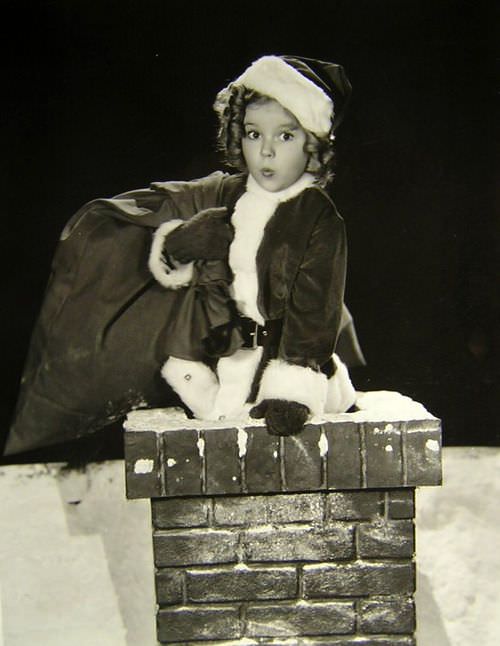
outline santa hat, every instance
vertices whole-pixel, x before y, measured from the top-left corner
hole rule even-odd
[[[221,96],[233,86],[242,86],[274,99],[295,116],[303,128],[321,137],[331,134],[338,126],[343,117],[351,91],[351,86],[342,66],[332,63],[295,56],[278,56],[271,55],[261,57],[254,62],[237,78],[222,91]]]

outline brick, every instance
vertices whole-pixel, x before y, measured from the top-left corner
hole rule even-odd
[[[128,499],[149,498],[164,495],[161,479],[161,467],[157,442],[159,437],[156,432],[143,431],[137,432],[127,431],[124,436],[125,471],[126,475],[126,494]]]
[[[237,601],[279,599],[295,598],[297,593],[297,573],[294,567],[285,567],[251,568],[243,565],[222,569],[187,570],[187,597],[189,601],[198,602]]]
[[[180,566],[200,564],[229,563],[237,561],[236,549],[238,541],[237,534],[227,531],[221,531],[197,529],[193,529],[184,532],[172,530],[168,531],[157,531],[153,533],[154,562],[158,567],[171,566]]]
[[[327,481],[329,489],[353,489],[360,488],[362,484],[361,473],[361,458],[360,447],[359,424],[349,422],[347,423],[325,423],[324,428],[328,443],[327,466]]]
[[[170,499],[156,499],[151,501],[153,525],[159,529],[163,528],[186,527],[200,527],[208,525],[208,520],[209,500],[205,498],[174,498]]]
[[[364,431],[366,452],[365,457],[366,481],[366,488],[396,487],[404,485],[403,468],[403,462],[401,442],[401,429],[399,424],[379,422],[381,423],[364,423]]]
[[[407,422],[404,440],[406,458],[407,480],[406,484],[411,486],[428,485],[441,485],[442,479],[441,431],[439,420],[424,420],[422,421],[411,421]]]
[[[407,488],[405,489],[401,489],[393,490],[388,492],[388,516],[393,519],[409,519],[415,517],[415,488]]]
[[[274,604],[254,606],[250,605],[246,613],[247,624],[246,633],[251,637],[317,635],[353,633],[355,628],[355,614],[353,602],[335,602],[311,603],[302,601],[297,603],[285,604]]]
[[[183,577],[184,575],[182,571],[169,569],[167,570],[158,570],[155,577],[156,594],[158,605],[171,605],[183,603]]]
[[[371,637],[367,636],[337,637],[330,637],[326,639],[316,638],[308,639],[303,642],[297,642],[297,646],[330,646],[416,646],[415,638],[409,635],[407,636],[375,636]],[[262,642],[259,642],[259,646],[262,646]],[[272,642],[266,642],[267,646]]]
[[[386,557],[399,558],[412,557],[415,551],[414,542],[414,526],[412,520],[397,520],[395,521],[384,521],[368,523],[361,523],[358,528],[358,539],[357,544],[359,558],[382,558]]]
[[[406,594],[415,591],[415,574],[413,562],[397,563],[392,562],[372,563],[358,562],[354,563],[321,565],[305,565],[303,571],[304,596],[308,598],[338,596],[358,596],[396,594]]]
[[[284,438],[284,455],[285,483],[287,491],[300,491],[317,490],[322,487],[322,459],[320,453],[319,441],[321,436],[321,427],[309,424],[305,428],[298,436],[289,436]]]
[[[326,503],[326,515],[327,519],[344,520],[372,519],[380,516],[383,510],[383,494],[378,491],[362,491],[358,492],[335,492],[327,494]]]
[[[180,642],[184,644],[190,639],[198,640],[219,639],[233,639],[241,636],[241,626],[238,607],[191,607],[187,606],[179,609],[160,609],[157,614],[158,640],[162,643]]]
[[[359,619],[359,631],[366,633],[377,633],[381,634],[386,633],[392,634],[405,633],[405,634],[412,633],[415,629],[415,608],[413,599],[409,598],[398,598],[400,599],[376,600],[364,600],[360,602],[358,607]]]
[[[247,449],[245,459],[247,492],[252,493],[278,492],[281,491],[280,458],[279,438],[274,436],[269,435],[264,427],[245,428],[248,435],[247,440]]]
[[[246,561],[252,562],[263,561],[316,561],[351,558],[354,554],[354,532],[352,526],[340,524],[329,526],[327,531],[308,526],[299,527],[248,530],[243,534],[242,543]]]
[[[288,639],[285,643],[291,646],[415,646],[415,640],[410,636],[393,635],[389,636],[358,636],[351,635],[335,636],[331,635],[326,637],[310,637]],[[239,643],[246,646],[284,646],[283,638],[257,638],[253,639],[247,637],[240,641],[203,641],[201,646],[235,646]],[[183,641],[181,646],[200,646],[200,642],[187,642]]]
[[[165,432],[163,436],[164,444],[164,465],[167,495],[194,495],[202,493],[202,459],[197,445],[198,433],[190,428]]]
[[[204,431],[205,447],[206,473],[206,490],[207,494],[228,494],[241,492],[241,477],[239,451],[237,439],[237,429],[212,429]]]
[[[215,523],[219,525],[250,525],[269,524],[300,523],[313,522],[318,523],[322,522],[323,512],[322,498],[319,494],[280,494],[268,496],[246,496],[219,498],[215,500],[214,513]]]

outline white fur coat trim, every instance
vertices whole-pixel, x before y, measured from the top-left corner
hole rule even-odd
[[[230,356],[221,358],[218,362],[216,375],[205,363],[170,357],[165,363],[161,372],[162,376],[180,397],[197,418],[215,421],[225,419],[236,419],[251,407],[245,403],[250,393],[253,379],[262,355],[262,347],[253,349],[240,349]]]
[[[247,191],[237,200],[231,220],[234,230],[234,238],[229,249],[229,264],[232,270],[234,278],[231,288],[231,294],[235,301],[239,312],[263,325],[264,320],[257,307],[258,293],[258,283],[256,263],[256,256],[264,234],[265,227],[280,203],[291,199],[316,182],[314,176],[305,172],[296,182],[289,187],[281,191],[271,192],[261,188],[250,174],[247,181]]]
[[[241,85],[277,100],[281,105],[293,114],[304,128],[320,136],[327,135],[330,131],[333,112],[333,102],[323,90],[293,67],[277,56],[265,56],[258,59],[233,82],[234,85]]]
[[[176,219],[164,223],[159,226],[154,235],[148,263],[149,268],[156,280],[162,285],[167,288],[176,289],[187,286],[191,282],[193,275],[193,262],[182,264],[170,258],[173,267],[169,267],[163,257],[163,247],[165,242],[165,238],[174,230],[182,224],[184,220]]]
[[[198,419],[208,419],[213,407],[219,386],[215,373],[205,363],[171,357],[165,363],[161,371],[162,376]]]
[[[332,377],[328,380],[327,395],[325,407],[325,412],[336,414],[345,412],[356,402],[356,392],[350,379],[347,367],[335,353],[332,358],[336,365],[336,371]]]
[[[219,387],[212,410],[207,418],[213,420],[232,419],[240,417],[244,411],[246,402],[251,390],[252,383],[263,352],[262,346],[254,349],[239,349],[233,355],[219,359],[217,366],[217,372],[219,383]]]
[[[323,373],[317,372],[309,368],[291,364],[280,359],[274,359],[269,362],[263,373],[257,400],[259,402],[265,399],[279,399],[301,403],[308,407],[313,415],[319,415],[324,413],[327,395],[327,378]]]

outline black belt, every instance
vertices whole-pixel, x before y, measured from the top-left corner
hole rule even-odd
[[[264,345],[264,344],[269,333],[265,324],[264,326],[260,325],[252,319],[244,316],[238,316],[237,324],[241,332],[244,342],[242,347],[249,348],[253,348]]]

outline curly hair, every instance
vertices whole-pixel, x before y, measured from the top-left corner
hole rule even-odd
[[[213,107],[218,116],[219,124],[217,135],[217,149],[223,153],[226,164],[241,171],[247,170],[243,155],[241,142],[244,135],[244,120],[246,107],[251,104],[265,102],[272,100],[272,98],[241,86],[230,85],[218,93]],[[333,170],[334,164],[333,136],[318,137],[310,131],[304,130],[306,137],[305,152],[309,154],[309,160],[306,170],[315,176],[318,184],[324,188],[333,178],[334,174]]]

